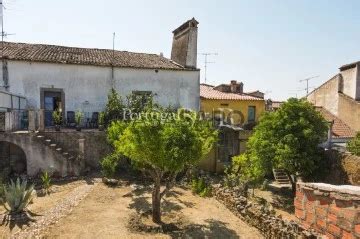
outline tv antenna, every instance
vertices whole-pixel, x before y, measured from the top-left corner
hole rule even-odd
[[[10,35],[14,35],[16,34],[6,33],[4,30],[4,17],[3,10],[6,9],[3,3],[3,0],[0,0],[0,9],[1,31],[1,36],[2,50],[2,54],[3,54],[4,38],[5,38]]]
[[[309,80],[319,77],[319,75],[315,76],[313,76],[299,81],[299,82],[303,82],[306,81],[306,95],[308,95],[309,91]]]
[[[217,57],[218,53],[212,53],[206,52],[208,53],[201,53],[199,54],[204,56],[204,64],[205,74],[204,81],[206,84],[207,78],[207,70],[208,64],[216,63],[213,61],[208,61],[208,56],[215,55],[216,55]]]

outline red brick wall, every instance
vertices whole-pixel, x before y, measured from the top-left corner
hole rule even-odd
[[[295,211],[296,216],[301,222],[305,228],[310,228],[314,229],[318,232],[325,235],[329,238],[360,238],[360,187],[352,186],[337,186],[326,184],[299,183],[297,186],[296,197],[294,201]]]

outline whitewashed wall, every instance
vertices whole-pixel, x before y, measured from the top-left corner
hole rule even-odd
[[[114,80],[112,80],[112,71],[110,67],[106,67],[79,65],[45,63],[17,61],[9,61],[8,65],[10,92],[26,96],[29,107],[40,108],[40,88],[60,88],[64,90],[65,94],[65,106],[67,111],[80,109],[89,112],[103,110],[107,100],[107,95],[112,85],[123,97],[129,94],[133,91],[152,91],[155,95],[155,100],[163,106],[173,105],[171,106],[191,108],[195,110],[199,110],[199,71],[182,71],[160,70],[156,73],[155,70],[145,69],[119,68],[114,68]],[[1,67],[0,68],[0,75],[2,74]]]

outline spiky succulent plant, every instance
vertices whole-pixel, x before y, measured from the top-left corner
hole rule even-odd
[[[22,212],[28,205],[31,201],[32,197],[32,193],[34,189],[34,185],[29,185],[31,186],[27,187],[27,180],[25,180],[21,181],[18,177],[15,183],[12,179],[9,185],[4,187],[4,195],[5,201],[4,206],[7,211],[12,214],[14,214]]]

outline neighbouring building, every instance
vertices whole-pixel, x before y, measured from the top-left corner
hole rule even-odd
[[[323,107],[316,107],[315,109],[320,113],[329,124],[329,129],[327,142],[323,143],[326,148],[333,148],[337,149],[341,151],[345,151],[346,146],[346,142],[350,141],[355,135],[357,133],[344,122],[339,118]]]
[[[279,109],[284,102],[282,101],[275,101],[271,99],[267,99],[265,105],[266,103],[265,109],[266,107],[266,111],[275,111]]]
[[[37,44],[4,42],[2,52],[0,72],[0,131],[6,131],[0,133],[0,171],[5,169],[9,172],[34,176],[41,171],[49,171],[61,176],[77,174],[83,171],[86,166],[96,167],[99,161],[109,150],[106,144],[106,136],[104,132],[94,131],[84,131],[80,133],[75,131],[51,132],[44,129],[53,125],[52,112],[60,109],[66,121],[68,113],[80,110],[85,113],[84,124],[92,114],[103,111],[107,101],[107,96],[112,87],[124,97],[130,94],[152,94],[156,102],[164,106],[182,107],[199,111],[200,107],[200,71],[197,67],[197,37],[198,23],[194,18],[189,20],[173,31],[171,60],[160,54],[137,53],[107,49],[84,48]],[[29,132],[17,131],[24,128],[28,128]]]
[[[340,67],[340,72],[317,88],[307,95],[307,99],[316,106],[320,106],[324,108],[340,119],[355,131],[360,131],[360,67],[360,62],[355,62]]]
[[[246,144],[247,140],[251,134],[251,130],[259,119],[261,114],[265,112],[265,101],[262,94],[254,96],[243,92],[243,82],[230,81],[230,84],[222,84],[217,86],[213,86],[205,84],[200,84],[200,109],[205,117],[213,119],[214,124],[218,126],[220,130],[219,141],[213,149],[201,163],[201,168],[209,171],[218,172],[222,172],[225,166],[230,164],[232,157],[244,152],[246,148]]]

